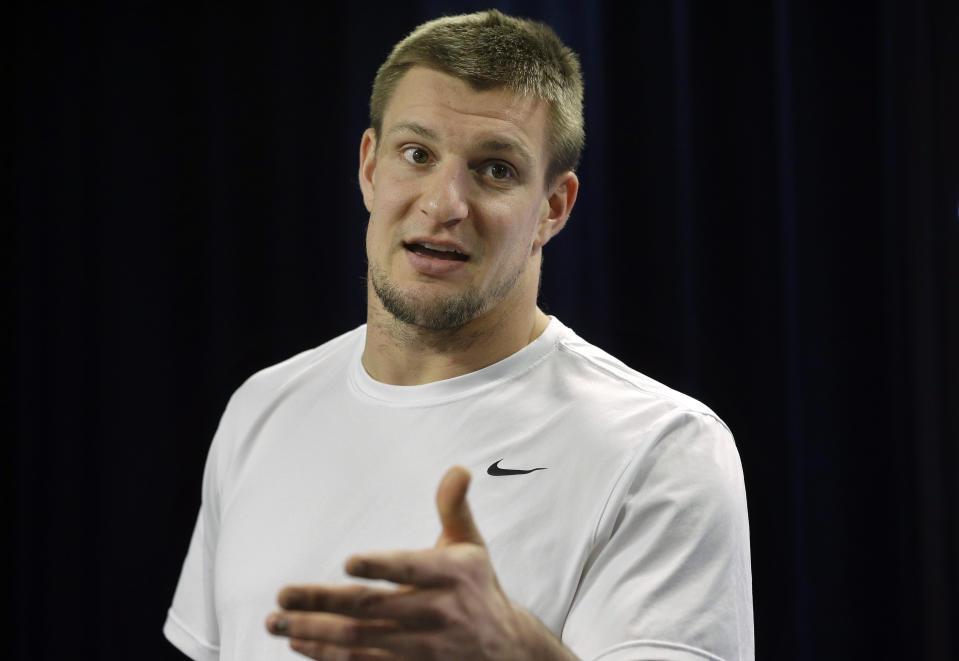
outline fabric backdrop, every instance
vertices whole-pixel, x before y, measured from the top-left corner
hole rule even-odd
[[[705,401],[730,424],[742,455],[750,507],[758,658],[781,660],[958,658],[959,471],[959,3],[943,0],[818,3],[787,0],[756,2],[530,2],[498,2],[502,10],[546,20],[582,58],[586,81],[587,148],[580,170],[582,192],[569,226],[546,249],[542,305],[586,338],[649,375]],[[291,7],[117,3],[19,3],[12,15],[12,222],[5,223],[10,317],[9,518],[14,528],[8,584],[15,615],[5,621],[9,659],[175,659],[160,631],[196,513],[204,454],[228,395],[252,372],[354,327],[364,318],[364,212],[355,175],[370,81],[392,44],[421,20],[483,6],[452,2],[298,4]]]

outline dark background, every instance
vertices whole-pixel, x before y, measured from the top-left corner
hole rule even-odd
[[[586,79],[587,150],[580,170],[583,191],[570,224],[547,248],[542,304],[582,335],[638,369],[710,404],[732,426],[744,464],[750,508],[758,659],[959,659],[959,494],[959,131],[959,2],[808,3],[796,0],[732,3],[685,1],[628,4],[504,2],[500,9],[547,20],[581,56]],[[7,586],[15,609],[3,632],[14,659],[176,659],[160,631],[195,517],[205,452],[226,399],[249,374],[364,321],[364,212],[355,175],[370,82],[392,44],[423,19],[483,6],[467,2],[345,3],[322,9],[314,2],[287,9],[204,3],[190,6],[99,4],[70,8],[23,2],[12,13],[12,223],[4,223],[12,325],[9,506],[13,530]]]

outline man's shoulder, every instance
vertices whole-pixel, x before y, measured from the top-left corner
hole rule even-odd
[[[234,397],[255,396],[283,389],[309,375],[313,375],[325,371],[335,371],[339,368],[345,368],[358,345],[362,344],[366,326],[359,326],[315,347],[300,352],[280,362],[260,370],[251,375],[237,390]]]
[[[557,346],[560,354],[564,359],[566,373],[575,381],[581,381],[585,397],[599,399],[608,406],[616,403],[631,404],[644,408],[650,407],[663,411],[709,417],[724,425],[718,415],[707,405],[695,398],[676,390],[628,365],[608,352],[584,340],[571,330],[564,327]]]

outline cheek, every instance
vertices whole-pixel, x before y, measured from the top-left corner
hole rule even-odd
[[[508,245],[514,247],[521,244],[527,247],[534,240],[538,230],[538,221],[541,215],[537,204],[535,208],[527,199],[524,204],[506,203],[501,204],[490,210],[489,217],[495,218],[496,222],[490,224],[488,231],[491,239],[501,245]]]
[[[535,228],[528,218],[518,223],[513,218],[512,221],[501,226],[495,237],[495,260],[503,268],[512,268],[530,257],[536,238]]]
[[[384,226],[399,222],[406,218],[410,213],[412,202],[412,196],[409,189],[403,187],[391,186],[378,189],[371,215],[371,221],[375,221],[379,226]]]
[[[542,231],[541,220],[541,215],[538,208],[532,210],[528,210],[526,215],[521,222],[516,223],[511,241],[516,248],[517,252],[521,252],[528,257],[538,243],[539,244]]]
[[[365,242],[366,246],[367,256],[371,258],[378,254],[382,253],[385,247],[389,244],[388,230],[385,226],[382,215],[375,209],[370,215],[366,230]]]

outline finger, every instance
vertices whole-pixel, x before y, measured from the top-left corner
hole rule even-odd
[[[362,648],[348,647],[301,639],[290,639],[290,647],[300,653],[320,661],[408,661],[414,659],[451,658],[446,656],[437,656],[437,650],[450,647],[436,640],[434,634],[402,633],[390,640],[389,648]]]
[[[345,570],[349,575],[361,578],[390,581],[398,584],[423,588],[446,587],[455,583],[456,578],[450,557],[437,548],[420,551],[400,551],[365,554],[351,557],[346,563]]]
[[[298,639],[290,639],[290,647],[299,653],[319,661],[376,661],[393,660],[399,658],[389,651],[372,648],[350,648],[314,641]]]
[[[280,605],[289,610],[321,611],[366,620],[387,620],[397,622],[403,629],[421,631],[443,628],[448,623],[450,592],[444,588],[416,588],[405,586],[391,590],[372,589],[359,586],[328,587],[288,588],[281,592]]]
[[[304,585],[302,586],[287,586],[279,593],[277,601],[281,608],[288,610],[317,611],[336,613],[353,617],[378,619],[381,604],[390,598],[407,593],[414,588],[403,586],[392,589],[382,589],[357,585],[339,586],[315,585]]]
[[[484,541],[473,519],[466,496],[471,477],[469,472],[461,466],[454,466],[444,475],[437,490],[436,503],[442,526],[442,532],[436,543],[436,548],[464,542],[485,545]]]
[[[283,611],[269,615],[266,626],[271,633],[293,639],[311,640],[327,644],[351,647],[380,647],[389,636],[400,631],[397,623],[386,620],[362,620],[334,614],[299,611]]]

